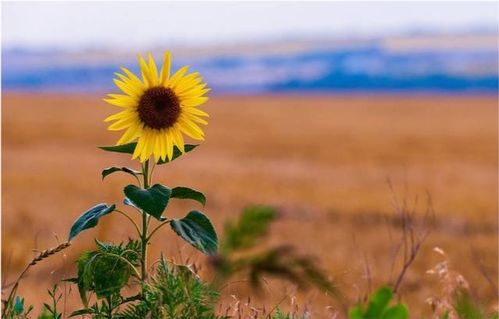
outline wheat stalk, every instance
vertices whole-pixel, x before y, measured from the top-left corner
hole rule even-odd
[[[67,241],[67,242],[62,243],[55,247],[44,250],[40,252],[38,256],[37,256],[28,264],[27,268],[31,267],[31,266],[35,265],[42,260],[48,258],[48,257],[57,253],[67,248],[71,245],[71,242]]]
[[[12,301],[14,294],[18,287],[19,282],[28,270],[39,262],[67,248],[71,245],[71,241],[67,241],[60,244],[58,246],[41,251],[38,255],[31,260],[31,261],[24,269],[13,284],[13,287],[9,295],[9,296],[5,302],[5,305]]]

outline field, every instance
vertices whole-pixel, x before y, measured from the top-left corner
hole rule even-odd
[[[240,210],[248,204],[275,205],[281,213],[265,243],[267,247],[285,243],[295,246],[299,252],[313,256],[350,299],[354,300],[366,293],[370,280],[373,286],[392,281],[400,269],[398,264],[391,270],[394,248],[399,242],[398,225],[386,222],[396,215],[394,203],[407,201],[421,220],[428,206],[427,194],[431,195],[436,220],[430,235],[423,245],[401,288],[402,298],[416,314],[429,313],[426,298],[440,294],[436,279],[425,273],[443,258],[432,251],[436,245],[445,251],[451,267],[466,278],[475,296],[491,307],[496,303],[498,246],[497,233],[497,153],[497,101],[495,97],[453,96],[296,96],[215,97],[203,108],[210,113],[210,123],[206,130],[207,140],[195,151],[168,166],[156,171],[155,180],[170,186],[184,185],[201,190],[209,197],[204,211],[213,219],[217,231],[221,234],[225,219],[235,218]],[[132,165],[127,156],[102,152],[94,146],[114,144],[120,134],[107,131],[103,118],[116,110],[101,101],[101,96],[10,94],[2,96],[2,271],[4,281],[11,281],[34,254],[30,250],[51,247],[64,240],[73,220],[92,204],[120,202],[122,187],[132,181],[126,176],[112,175],[102,182],[99,170],[112,165]],[[132,231],[118,215],[105,217],[96,229],[83,233],[63,257],[57,256],[35,267],[22,282],[20,291],[30,302],[39,305],[45,298],[46,287],[73,271],[73,261],[81,250],[91,247],[93,236],[101,240],[126,239]],[[242,282],[229,285],[223,292],[223,303],[231,303],[233,293],[243,300],[251,293],[253,303],[271,305],[281,301],[286,308],[294,294],[302,308],[307,305],[317,314],[324,312],[325,306],[335,302],[313,289],[301,294],[284,282],[270,281],[261,292],[250,292]],[[161,250],[178,261],[189,257],[203,266],[205,258],[164,230],[164,240],[153,243],[151,258],[157,257]],[[182,216],[192,205],[174,203],[173,215]],[[371,271],[365,275],[366,264]]]

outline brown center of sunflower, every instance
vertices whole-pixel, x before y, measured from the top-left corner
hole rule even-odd
[[[154,87],[145,91],[139,101],[137,110],[140,119],[147,127],[160,130],[162,129],[171,127],[177,120],[180,114],[180,106],[178,98],[171,89],[163,87]]]

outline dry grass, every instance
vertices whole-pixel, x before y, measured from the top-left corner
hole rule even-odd
[[[400,237],[397,224],[385,222],[395,215],[387,179],[392,180],[396,195],[424,214],[425,207],[423,197],[427,190],[432,196],[436,217],[435,228],[424,245],[400,288],[403,299],[418,313],[428,313],[424,300],[438,290],[437,285],[424,272],[437,262],[431,247],[442,247],[459,272],[466,277],[476,296],[492,304],[497,293],[482,273],[484,269],[494,281],[497,277],[497,100],[492,97],[429,97],[337,96],[331,97],[284,96],[280,97],[215,97],[205,108],[211,115],[206,141],[197,151],[156,172],[156,180],[170,186],[187,185],[204,191],[209,199],[205,211],[212,217],[219,232],[226,218],[235,216],[244,205],[254,203],[278,205],[283,212],[266,245],[287,243],[297,246],[300,251],[318,257],[322,266],[339,284],[341,288],[352,300],[366,293],[365,264],[369,265],[369,275],[372,286],[391,280],[398,274],[389,270],[394,247]],[[119,135],[106,132],[102,118],[116,110],[100,101],[100,96],[26,95],[6,94],[2,102],[2,168],[3,210],[2,231],[2,268],[4,279],[12,280],[31,258],[30,249],[53,246],[56,232],[63,242],[73,220],[86,208],[100,202],[121,202],[121,187],[133,181],[125,176],[111,176],[102,183],[99,169],[112,165],[131,165],[126,156],[101,152],[93,146],[113,143]],[[283,306],[289,305],[292,295],[303,305],[312,304],[311,309],[319,313],[333,302],[318,292],[296,293],[290,286],[270,279],[264,293],[252,293],[252,304],[274,304],[284,299]],[[63,260],[55,258],[32,270],[21,284],[20,291],[30,302],[39,303],[50,283],[63,276]],[[98,227],[81,235],[67,252],[70,261],[84,248],[90,247],[93,236],[103,240],[126,238],[132,231],[120,215],[105,217]],[[202,261],[202,257],[164,230],[164,238],[153,245],[153,257],[161,249],[179,259],[189,257]],[[245,301],[249,292],[242,284],[234,283],[222,292],[230,303],[232,294]],[[174,203],[170,214],[180,216],[195,203]],[[479,266],[472,257],[472,251],[482,256]],[[418,193],[421,198],[417,204],[413,202]]]

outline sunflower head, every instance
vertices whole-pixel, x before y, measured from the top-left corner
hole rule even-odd
[[[121,68],[123,73],[116,73],[115,84],[122,92],[121,94],[109,94],[105,101],[110,104],[123,108],[123,110],[106,118],[105,122],[114,121],[108,129],[112,131],[126,130],[116,144],[119,145],[126,144],[138,140],[132,159],[138,158],[142,163],[154,155],[156,161],[171,159],[175,147],[184,153],[184,134],[196,140],[204,140],[204,133],[199,125],[208,125],[204,118],[209,115],[198,108],[209,99],[204,95],[209,91],[198,72],[188,73],[188,66],[184,66],[170,76],[171,60],[170,52],[165,52],[163,64],[159,72],[150,53],[147,61],[139,54],[140,78],[125,68]]]

